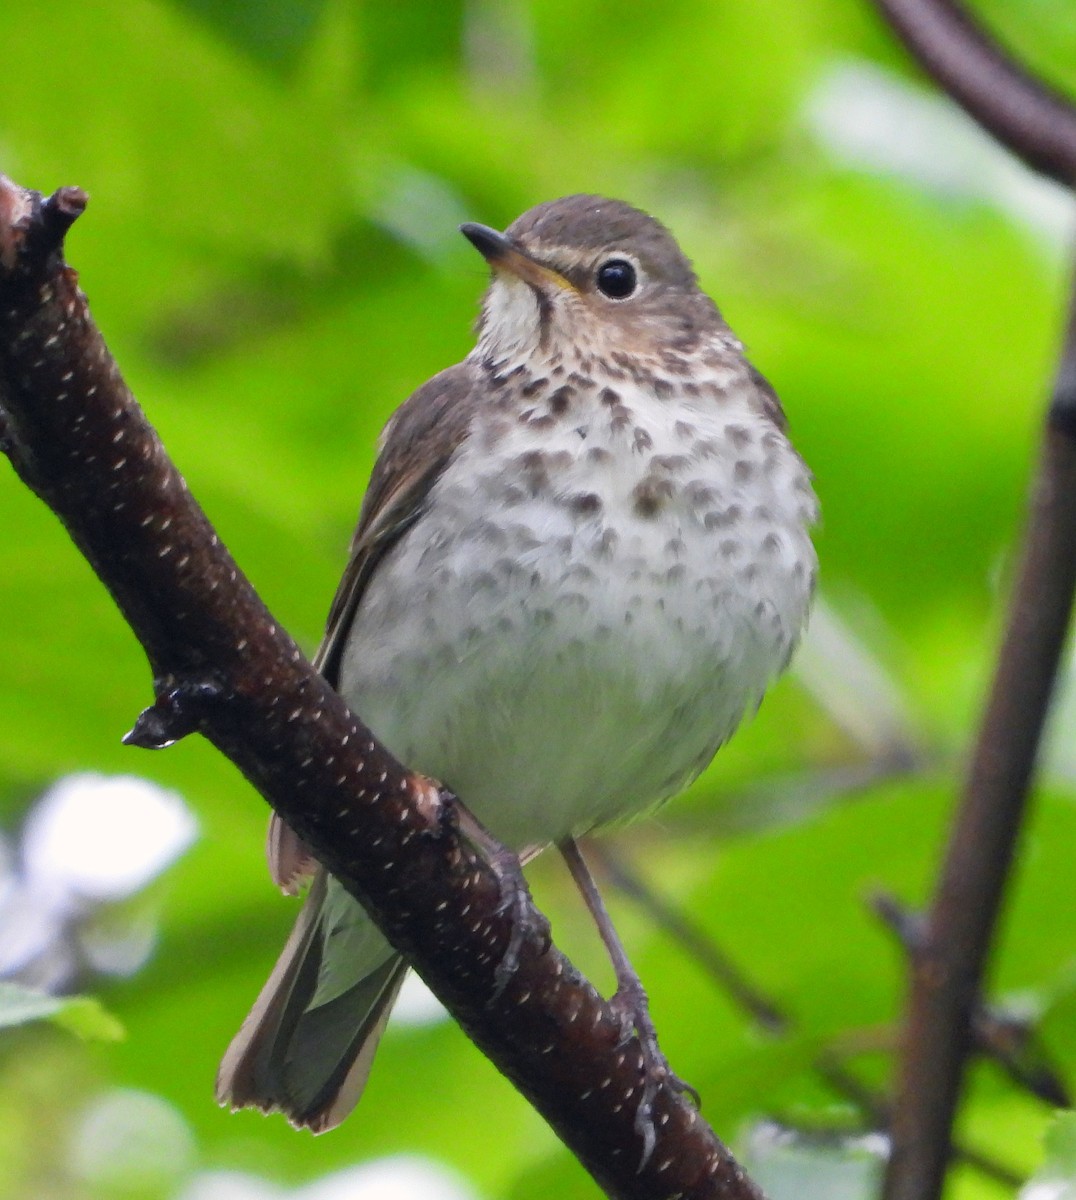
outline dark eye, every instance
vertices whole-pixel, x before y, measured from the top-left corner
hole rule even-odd
[[[629,297],[637,288],[637,276],[635,267],[627,260],[615,258],[607,261],[598,268],[596,280],[599,290],[609,298],[619,300]]]

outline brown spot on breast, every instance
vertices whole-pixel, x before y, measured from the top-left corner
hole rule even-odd
[[[536,496],[549,487],[549,480],[546,454],[540,450],[531,450],[518,455],[514,461],[514,465],[531,495]]]
[[[633,505],[635,513],[642,517],[647,518],[655,516],[673,495],[673,487],[670,480],[647,477],[632,490]]]
[[[533,396],[548,386],[549,380],[545,377],[538,377],[531,380],[522,387],[521,394],[528,398]]]
[[[568,411],[575,390],[567,385],[562,385],[553,392],[549,399],[549,407],[552,414],[561,415]]]
[[[505,373],[498,372],[493,374],[490,379],[491,386],[499,388],[524,373],[526,369],[524,365],[520,364],[511,370]]]
[[[507,540],[505,531],[502,526],[487,519],[480,519],[461,531],[461,540],[481,542],[490,547],[498,548],[503,547]]]
[[[734,469],[734,477],[737,482],[744,483],[756,478],[758,468],[755,462],[748,460],[740,460],[736,462]]]
[[[611,452],[600,446],[594,446],[587,449],[586,456],[589,461],[596,463],[606,462],[611,460],[612,456]]]
[[[615,390],[609,387],[603,387],[599,394],[599,400],[601,404],[612,407],[620,403],[620,394]]]
[[[581,515],[592,515],[598,513],[602,508],[602,502],[599,496],[592,492],[587,493],[578,493],[569,497],[567,501],[568,507],[575,513]]]
[[[509,556],[502,556],[493,563],[492,569],[499,578],[505,581],[515,583],[523,578],[524,573],[517,558]]]
[[[689,464],[689,458],[684,455],[656,455],[651,460],[650,469],[676,474],[685,469]]]
[[[615,550],[619,541],[619,536],[614,529],[606,527],[597,542],[596,547],[598,554],[603,557],[611,556]]]
[[[674,393],[674,387],[668,380],[655,378],[653,382],[653,390],[659,399],[669,399]]]
[[[774,556],[780,552],[781,546],[781,541],[778,535],[773,532],[769,532],[763,539],[761,545],[763,552],[769,555]]]
[[[742,550],[742,543],[736,539],[725,539],[719,545],[719,549],[723,557],[730,558],[738,557]]]
[[[779,399],[773,388],[762,374],[752,365],[748,362],[747,366],[752,382],[756,385],[752,398],[752,407],[779,429],[783,431],[787,426],[787,421]]]
[[[468,589],[471,595],[474,596],[483,591],[493,591],[498,588],[498,581],[492,572],[484,571],[472,576],[468,582]]]
[[[725,427],[724,432],[725,436],[737,450],[742,450],[752,444],[753,438],[750,430],[741,425],[730,424]]]
[[[641,427],[636,426],[633,432],[633,450],[638,453],[651,449],[653,445],[653,440],[648,431]]]
[[[637,383],[644,384],[650,382],[651,377],[647,371],[631,356],[622,351],[617,351],[612,354],[612,361]]]
[[[713,530],[732,527],[739,521],[742,515],[742,509],[737,505],[731,505],[723,510],[713,510],[706,513],[703,519],[704,527],[708,530]]]
[[[689,505],[700,507],[717,499],[718,492],[712,485],[700,480],[692,480],[685,486],[684,493]]]
[[[483,427],[472,434],[473,439],[480,442],[483,447],[487,449],[494,447],[507,435],[511,426],[511,422],[508,418],[495,412],[491,412]],[[507,397],[499,396],[496,402],[497,409],[502,410],[506,407]]]
[[[674,423],[674,432],[676,436],[682,440],[687,440],[693,437],[696,432],[696,427],[692,424],[685,421],[679,420]]]
[[[595,573],[590,567],[583,563],[573,563],[564,571],[562,577],[563,581],[577,581],[587,583],[592,582],[595,577]]]
[[[578,372],[573,371],[567,376],[568,382],[580,388],[589,389],[594,387],[595,381],[591,378]]]
[[[632,423],[632,413],[624,404],[617,404],[612,408],[610,416],[610,428],[612,432],[621,432]]]

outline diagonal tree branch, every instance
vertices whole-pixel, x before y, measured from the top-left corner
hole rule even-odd
[[[684,1096],[662,1085],[654,1102],[656,1145],[645,1164],[635,1116],[642,1085],[641,1048],[593,988],[549,942],[544,921],[529,902],[520,922],[503,905],[504,882],[458,832],[456,799],[434,782],[409,772],[382,749],[269,614],[216,535],[127,388],[92,319],[62,252],[63,235],[87,203],[79,189],[65,188],[46,200],[0,177],[0,443],[22,479],[53,509],[112,594],[148,654],[157,698],[128,737],[139,745],[160,746],[196,730],[226,754],[365,906],[484,1052],[536,1107],[611,1197],[638,1198],[677,1195],[718,1200],[760,1200],[761,1195]],[[510,946],[519,953],[519,969],[500,990],[496,972]]]
[[[941,1193],[952,1148],[952,1128],[971,1042],[971,1025],[1023,819],[1041,737],[1070,618],[1076,578],[1076,300],[1074,296],[1031,499],[1029,520],[1006,628],[986,707],[921,944],[913,960],[911,992],[902,1048],[884,1200],[931,1200]],[[953,0],[875,0],[880,9],[927,72],[988,131],[1030,167],[1070,186],[1076,181],[1076,106],[1019,67]]]

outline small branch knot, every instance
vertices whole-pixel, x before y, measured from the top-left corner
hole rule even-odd
[[[166,748],[202,727],[208,709],[224,699],[224,690],[218,682],[208,678],[183,681],[159,692],[157,700],[140,714],[131,730],[122,738],[123,744],[153,750]]]

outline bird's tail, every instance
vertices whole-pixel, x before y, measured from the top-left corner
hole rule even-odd
[[[368,1078],[373,1056],[407,969],[404,960],[389,946],[358,903],[322,869],[318,871],[295,926],[269,978],[223,1058],[217,1075],[217,1101],[234,1109],[253,1106],[267,1113],[280,1110],[295,1126],[321,1133],[337,1125],[356,1104]]]

